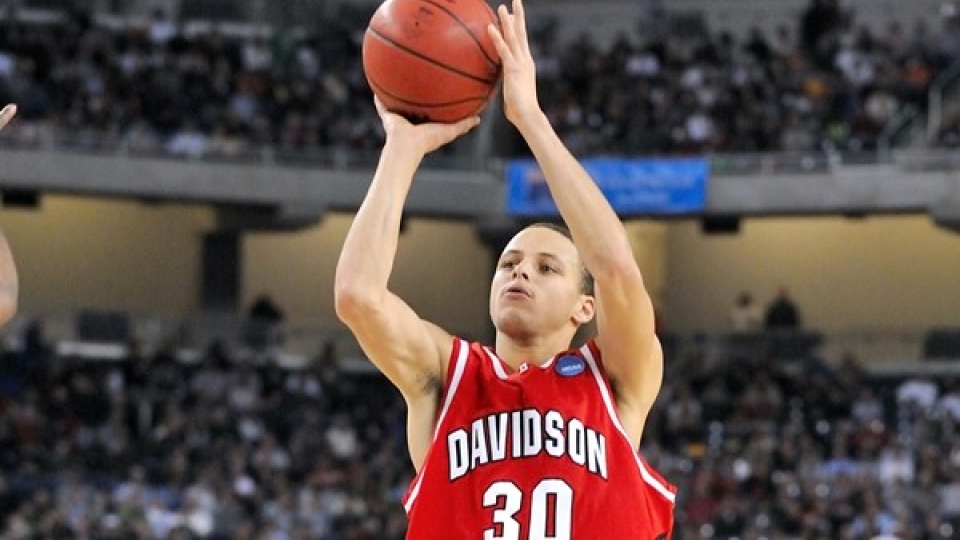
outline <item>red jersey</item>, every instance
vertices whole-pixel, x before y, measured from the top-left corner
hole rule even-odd
[[[434,437],[424,462],[402,501],[409,517],[408,540],[661,540],[671,537],[676,489],[647,465],[632,446],[615,412],[613,393],[605,378],[599,351],[592,341],[578,350],[561,353],[541,366],[525,365],[514,372],[488,347],[455,339]]]

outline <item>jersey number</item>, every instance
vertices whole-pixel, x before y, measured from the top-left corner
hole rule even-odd
[[[538,483],[529,495],[530,515],[528,540],[570,540],[571,534],[573,490],[565,481],[558,479],[544,479]],[[493,526],[484,531],[484,540],[520,540],[521,524],[516,519],[524,504],[524,493],[514,483],[507,481],[499,481],[490,485],[483,495],[483,506],[493,509]]]

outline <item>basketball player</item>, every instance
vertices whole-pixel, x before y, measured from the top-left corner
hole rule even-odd
[[[18,295],[18,275],[11,250],[4,234],[0,229],[0,325],[5,324],[16,314]],[[16,115],[16,106],[8,103],[0,112],[0,130]]]
[[[523,5],[515,0],[511,11],[499,6],[500,29],[489,28],[502,59],[505,112],[537,159],[568,230],[554,225],[533,225],[518,232],[503,250],[492,279],[489,308],[497,332],[494,347],[464,341],[420,317],[387,287],[397,248],[402,206],[423,156],[470,130],[480,121],[474,117],[455,124],[412,124],[378,105],[387,137],[372,183],[347,236],[336,273],[336,310],[373,362],[400,389],[408,407],[408,449],[417,474],[403,500],[409,519],[408,540],[663,540],[671,535],[675,491],[637,455],[644,424],[662,382],[662,352],[654,330],[653,308],[622,224],[595,184],[561,142],[537,103],[535,66],[528,46]],[[577,328],[596,318],[597,336],[579,349],[570,349]]]

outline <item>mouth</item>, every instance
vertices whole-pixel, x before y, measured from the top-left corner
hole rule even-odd
[[[512,297],[525,297],[529,298],[533,295],[525,288],[520,286],[514,285],[515,286],[510,286],[504,289],[502,293],[503,296]]]

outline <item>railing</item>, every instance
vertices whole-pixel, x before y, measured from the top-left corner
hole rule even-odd
[[[896,165],[898,170],[909,173],[956,171],[960,166],[960,153],[952,149],[910,149],[912,150],[895,151],[891,153],[891,162]]]
[[[371,167],[377,163],[378,151],[331,147],[287,149],[269,145],[251,145],[244,143],[232,152],[209,151],[196,156],[169,153],[161,143],[149,148],[133,147],[114,135],[94,131],[70,132],[41,125],[25,127],[26,121],[0,132],[0,148],[72,152],[86,154],[136,158],[158,158],[211,163],[244,164],[259,166],[320,167],[340,170]],[[877,151],[851,152],[773,152],[708,154],[712,175],[723,176],[794,174],[825,174],[841,165],[868,165],[914,163],[926,163],[925,171],[957,166],[957,152],[949,149],[919,149],[897,150],[898,145],[890,143]],[[424,163],[426,167],[467,170],[492,169],[491,161],[499,158],[483,155],[490,152],[490,145],[484,138],[492,137],[491,131],[480,129],[453,147],[429,155]],[[897,138],[894,134],[907,128],[916,109],[901,111],[902,119],[887,126],[891,142]]]
[[[93,19],[97,25],[116,30],[128,28],[134,25],[146,23],[152,18],[152,10],[158,2],[152,2],[148,0],[114,8],[109,0],[92,1],[84,6],[91,9]],[[185,21],[182,28],[187,35],[195,35],[209,32],[214,29],[223,36],[245,38],[270,35],[272,28],[260,17],[247,17],[250,21],[240,20],[192,17]],[[18,21],[37,25],[63,24],[67,19],[68,15],[75,9],[76,0],[32,0],[29,7],[20,8],[14,12]],[[0,2],[0,22],[6,21],[10,12],[6,2]]]
[[[231,146],[230,150],[207,150],[195,155],[170,152],[160,140],[149,146],[133,145],[112,133],[92,130],[67,130],[52,127],[42,122],[31,123],[22,119],[0,132],[0,149],[57,151],[124,158],[146,158],[229,164],[245,164],[261,166],[319,167],[340,170],[372,167],[377,163],[379,151],[340,147],[316,147],[292,149],[266,144],[252,144],[245,140]],[[477,149],[489,149],[489,144],[478,145],[469,134],[463,142],[430,154],[424,159],[424,166],[431,167],[474,170],[478,168]]]
[[[291,321],[276,327],[271,335],[277,338],[263,347],[252,346],[246,339],[248,328],[245,316],[231,313],[200,313],[180,316],[172,315],[164,316],[143,314],[130,316],[130,338],[125,342],[103,343],[86,339],[77,334],[75,313],[57,313],[34,317],[22,315],[0,330],[0,337],[11,351],[21,348],[26,327],[34,320],[42,321],[44,337],[64,355],[110,361],[127,358],[129,344],[136,343],[142,353],[148,355],[164,347],[174,346],[185,361],[199,360],[212,343],[219,342],[240,361],[278,361],[292,367],[303,367],[330,353],[341,362],[344,368],[356,372],[375,371],[344,326],[317,320]],[[734,334],[724,332],[661,334],[668,361],[697,358],[707,362],[738,358],[773,358],[778,361],[813,356],[835,365],[848,357],[857,358],[868,371],[883,373],[938,370],[950,373],[960,371],[960,354],[955,358],[936,353],[937,358],[924,359],[931,329],[862,327],[824,331],[812,330]],[[960,329],[952,333],[953,348],[960,346]]]
[[[708,156],[710,163],[712,175],[723,176],[745,175],[804,174],[814,174],[828,172],[837,158],[833,155],[823,152],[773,152],[770,153],[712,154]]]
[[[927,140],[931,143],[936,142],[943,124],[944,116],[956,110],[952,111],[946,107],[950,97],[957,93],[960,84],[956,84],[960,79],[960,59],[958,59],[946,70],[939,75],[931,84],[928,95],[928,109]],[[954,109],[959,109],[955,105]]]
[[[913,129],[919,116],[919,109],[914,105],[911,104],[904,107],[888,121],[879,135],[877,146],[879,155],[886,160],[892,158],[892,150],[904,144],[908,144],[913,133]]]

